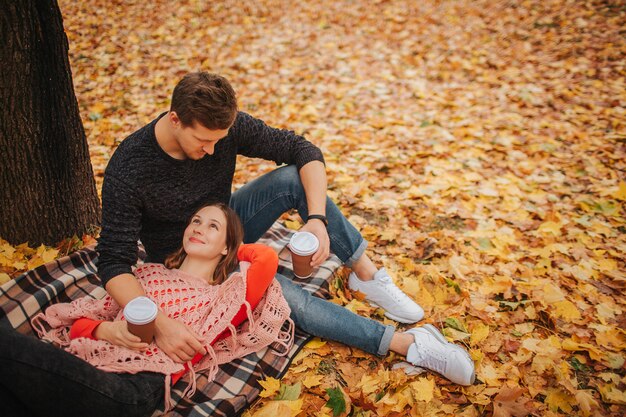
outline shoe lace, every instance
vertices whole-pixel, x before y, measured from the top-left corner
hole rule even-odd
[[[380,277],[380,281],[383,285],[384,290],[398,303],[406,302],[409,298],[403,291],[396,286],[389,276],[385,276],[381,278]]]
[[[432,370],[441,374],[444,374],[446,367],[446,357],[442,352],[438,352],[428,347],[421,341],[416,341],[415,343],[417,347],[416,351],[417,359],[414,364],[418,366],[426,368]]]

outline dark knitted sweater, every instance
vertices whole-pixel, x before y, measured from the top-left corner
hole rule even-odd
[[[281,164],[295,164],[299,169],[310,161],[316,160],[323,161],[322,153],[316,146],[291,131],[277,129],[267,126],[264,122],[240,111],[227,136],[217,143],[213,155],[206,155],[200,160],[176,160],[163,151],[158,144],[155,134],[155,124],[165,113],[126,138],[115,151],[105,171],[102,193],[102,229],[97,248],[99,255],[98,272],[104,286],[112,278],[123,273],[130,273],[138,257],[137,240],[141,240],[146,250],[149,262],[163,262],[166,256],[180,247],[186,222],[199,206],[209,201],[229,202],[237,155],[262,158]]]

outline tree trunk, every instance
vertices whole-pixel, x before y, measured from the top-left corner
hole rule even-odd
[[[74,92],[68,56],[68,41],[64,31],[61,13],[56,0],[0,0],[0,105],[0,236],[14,244],[26,241],[37,245],[41,243],[53,244],[75,234],[81,235],[99,223],[99,205],[87,143]]]

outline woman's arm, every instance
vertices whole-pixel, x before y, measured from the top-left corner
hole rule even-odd
[[[263,296],[269,286],[277,271],[278,263],[278,255],[268,246],[260,244],[244,244],[239,247],[238,254],[239,261],[245,261],[251,264],[247,272],[246,281],[247,285],[246,294],[246,299],[254,309]]]
[[[73,323],[70,329],[69,334],[70,339],[74,339],[82,337],[97,340],[99,339],[95,335],[95,330],[100,324],[104,322],[103,320],[97,320],[86,318],[80,318]]]
[[[251,264],[247,271],[246,280],[246,299],[253,310],[264,296],[277,271],[278,263],[278,256],[275,251],[266,245],[258,244],[244,244],[239,247],[238,252],[238,257],[239,261],[245,261]],[[245,306],[242,306],[231,322],[236,327],[248,318]],[[229,332],[225,332],[215,340],[223,337]]]
[[[141,342],[141,339],[128,331],[126,321],[105,321],[86,318],[80,318],[74,322],[70,329],[69,335],[71,340],[81,337],[85,337],[94,340],[105,340],[113,344],[135,350],[143,350],[148,348],[149,344]]]

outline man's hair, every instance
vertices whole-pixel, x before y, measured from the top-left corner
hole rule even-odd
[[[204,72],[194,72],[184,76],[174,89],[172,97],[170,111],[175,112],[185,128],[190,127],[196,122],[208,129],[215,130],[228,129],[233,123],[237,114],[237,103],[235,91],[227,80],[220,75]]]

